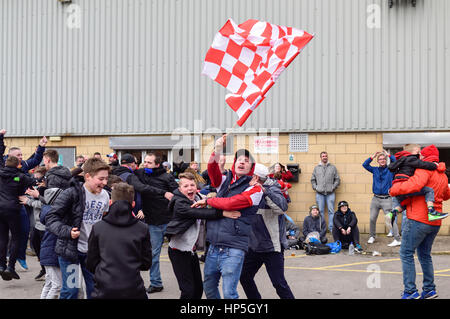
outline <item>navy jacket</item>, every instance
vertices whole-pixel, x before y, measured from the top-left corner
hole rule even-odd
[[[207,234],[206,241],[215,246],[222,246],[239,249],[246,251],[248,250],[250,234],[251,232],[253,220],[258,209],[258,206],[252,206],[241,210],[241,217],[237,219],[223,218],[216,220],[209,220],[207,223]],[[249,183],[252,177],[250,176],[243,176],[233,183],[231,183],[233,176],[232,170],[228,170],[225,181],[217,194],[217,197],[230,197],[242,193],[249,187]]]
[[[388,166],[382,167],[375,167],[370,165],[373,159],[369,157],[362,165],[364,168],[373,174],[373,179],[372,190],[374,194],[379,195],[389,195],[389,189],[391,188],[394,175],[389,169]],[[395,162],[395,158],[392,154],[390,157],[391,163]]]
[[[44,235],[41,242],[40,253],[40,264],[43,266],[54,266],[59,267],[58,257],[55,251],[56,242],[57,240],[57,236],[53,234],[48,231],[45,231]],[[40,219],[41,223],[45,225],[45,218],[47,214],[50,210],[51,206],[47,205],[43,205],[41,210]]]

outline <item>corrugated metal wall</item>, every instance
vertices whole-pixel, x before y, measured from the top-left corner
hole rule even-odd
[[[450,88],[450,2],[446,0],[419,0],[415,9],[405,0],[390,10],[386,0],[78,0],[71,2],[81,7],[80,20],[73,20],[75,12],[65,12],[69,7],[55,0],[0,0],[0,126],[7,128],[9,136],[62,135],[161,134],[183,127],[193,132],[195,120],[201,120],[203,130],[214,127],[222,129],[231,128],[237,119],[224,100],[226,89],[200,74],[204,57],[216,32],[230,17],[239,23],[251,18],[303,29],[317,36],[283,74],[266,99],[246,123],[245,128],[279,128],[281,132],[429,130],[445,130],[450,128],[449,96]],[[367,22],[373,16],[372,3],[380,7],[381,28],[369,28]],[[71,28],[74,22],[80,21],[80,28]]]

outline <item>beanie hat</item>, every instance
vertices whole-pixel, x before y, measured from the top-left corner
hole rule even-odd
[[[309,207],[309,211],[311,214],[311,212],[314,208],[320,211],[319,207],[315,204],[314,204]]]
[[[262,164],[256,163],[255,165],[254,174],[261,178],[266,178],[268,174],[269,176],[269,171],[267,167],[266,166]]]
[[[424,157],[424,160],[430,162],[439,162],[439,152],[435,145],[432,144],[432,145],[426,147],[422,149],[421,153]]]

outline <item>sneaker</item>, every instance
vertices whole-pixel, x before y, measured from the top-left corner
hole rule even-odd
[[[361,253],[362,251],[362,246],[361,248],[360,244],[356,244],[354,249],[356,253]]]
[[[388,234],[385,236],[389,237],[393,237],[393,233],[391,229]]]
[[[437,297],[438,297],[438,295],[436,291],[434,290],[430,290],[432,291],[423,291],[421,294],[421,299],[433,299]]]
[[[37,281],[44,281],[45,279],[45,277],[46,273],[44,269],[41,269],[39,273],[34,279]]]
[[[147,289],[147,293],[148,293],[151,294],[149,293],[161,292],[163,289],[162,285],[161,287],[148,286],[150,287]]]
[[[394,241],[393,241],[389,244],[386,246],[393,247],[399,246],[401,245],[401,241],[398,241],[394,239]]]
[[[421,297],[417,291],[413,293],[411,293],[403,292],[401,299],[420,299]]]
[[[6,269],[6,267],[1,266],[0,269],[0,276],[1,276],[3,280],[8,281],[12,279],[12,278],[7,272],[6,276],[4,273]]]
[[[13,269],[9,267],[3,272],[2,277],[5,280],[18,279],[16,280],[20,279],[20,278],[16,271]],[[9,279],[5,279],[4,276],[8,278],[11,278]]]
[[[375,242],[375,238],[374,237],[370,237],[367,242],[369,244],[371,244]]]
[[[17,259],[17,260],[20,265],[24,270],[28,270],[28,266],[27,265],[26,260],[22,259]]]
[[[389,227],[389,223],[392,228],[395,222],[395,219],[397,215],[397,210],[393,210],[386,214],[386,217],[385,217],[387,221]]]
[[[434,213],[428,213],[428,220],[431,221],[443,219],[449,216],[448,215],[447,213],[442,213],[435,211],[432,212]]]

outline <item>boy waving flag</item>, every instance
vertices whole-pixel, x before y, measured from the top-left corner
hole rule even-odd
[[[264,99],[267,92],[273,85],[283,70],[293,61],[300,51],[314,36],[304,31],[290,27],[280,26],[252,19],[238,25],[230,18],[216,35],[212,44],[206,55],[202,74],[206,75],[228,89],[231,93],[226,96],[226,103],[239,115],[238,125],[242,126],[253,111]]]

